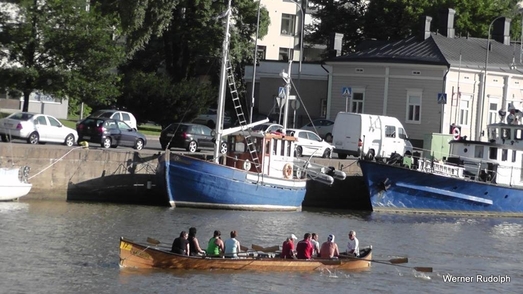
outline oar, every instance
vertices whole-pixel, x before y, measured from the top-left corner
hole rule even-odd
[[[253,250],[258,251],[264,252],[266,253],[279,251],[279,246],[275,245],[276,246],[265,247],[254,244],[251,245]]]
[[[404,257],[400,258],[396,258],[388,260],[372,260],[374,259],[368,260],[371,262],[394,266],[407,268],[417,270],[415,271],[424,272],[433,272],[433,268],[431,267],[412,267],[403,265],[399,265],[399,263],[404,263],[408,262],[408,258]],[[339,258],[359,259],[359,258],[354,257],[347,255],[340,255]]]

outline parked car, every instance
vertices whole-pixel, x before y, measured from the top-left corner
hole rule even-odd
[[[126,123],[122,121],[109,118],[104,118],[88,117],[80,122],[77,127],[79,142],[84,141],[100,144],[103,148],[115,148],[119,146],[124,146],[131,147],[137,150],[140,150],[144,148],[147,142],[146,137]]]
[[[202,125],[190,123],[172,123],[162,131],[159,139],[162,149],[173,148],[171,147],[183,148],[192,153],[200,150],[200,148],[210,148],[214,149],[214,136],[212,131],[209,127]],[[220,153],[224,155],[227,151],[227,143],[222,141],[220,148]]]
[[[61,143],[67,146],[73,146],[77,140],[78,136],[75,130],[65,126],[56,118],[50,115],[41,114],[26,112],[16,112],[3,119],[0,119],[0,136],[3,142],[9,142],[13,138],[22,139],[31,144],[43,144],[48,142]]]
[[[259,132],[269,133],[276,132],[281,132],[283,128],[283,126],[279,124],[271,123],[265,123],[252,127],[252,131]]]
[[[217,117],[217,109],[208,109],[208,111],[197,116],[193,121],[193,123],[198,124],[205,125],[210,128],[214,129],[216,125]],[[224,120],[224,127],[226,128],[230,126],[232,122],[232,120],[228,112],[225,111]]]
[[[320,156],[324,158],[331,158],[334,146],[327,142],[321,138],[315,133],[311,131],[299,129],[287,129],[286,134],[297,138],[296,145],[295,156],[300,157],[304,155],[309,156]]]
[[[333,133],[334,121],[326,119],[318,119],[314,120],[310,123],[302,127],[301,129],[312,131],[316,133],[328,142],[332,142],[333,138],[332,133]]]
[[[90,115],[90,117],[101,118],[109,118],[122,121],[128,124],[132,128],[137,129],[137,121],[133,114],[129,112],[120,110],[110,110],[104,109],[106,110],[100,110],[96,111]]]

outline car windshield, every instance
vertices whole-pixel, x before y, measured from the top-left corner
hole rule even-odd
[[[7,117],[10,119],[18,120],[22,120],[25,121],[30,119],[35,115],[30,113],[25,113],[19,112],[21,113],[14,113]]]
[[[90,115],[93,117],[97,117],[110,118],[112,116],[113,112],[103,111],[97,111]]]

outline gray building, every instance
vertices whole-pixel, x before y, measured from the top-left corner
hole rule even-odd
[[[507,109],[509,103],[520,109],[523,101],[523,64],[521,58],[521,43],[511,43],[509,33],[511,20],[503,17],[496,18],[492,23],[490,34],[490,45],[487,52],[487,38],[457,37],[454,32],[454,9],[445,9],[436,33],[431,31],[431,17],[423,17],[419,34],[394,42],[368,42],[361,45],[363,49],[351,54],[330,59],[324,62],[333,69],[329,74],[329,82],[326,117],[333,119],[339,111],[348,111],[392,116],[396,117],[402,122],[415,146],[422,148],[424,135],[435,133],[449,133],[452,124],[460,127],[461,135],[473,139],[486,140],[486,124],[498,121],[497,113],[499,109]],[[344,88],[351,88],[351,96],[341,95]]]

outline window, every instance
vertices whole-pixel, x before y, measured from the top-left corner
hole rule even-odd
[[[282,14],[281,27],[281,34],[284,35],[294,35],[295,33],[295,27],[296,17],[295,15],[287,14]]]
[[[501,160],[503,161],[507,161],[508,155],[508,150],[506,149],[502,149],[502,156]]]
[[[497,153],[498,149],[495,147],[490,147],[489,150],[489,159],[496,160],[497,158]]]
[[[321,109],[320,114],[322,117],[326,117],[327,109],[327,99],[321,99]]]
[[[289,48],[280,48],[279,51],[279,60],[288,61],[293,59],[293,49]]]
[[[352,98],[351,111],[351,112],[356,113],[363,113],[364,97],[364,93],[360,92],[353,92]]]
[[[51,127],[52,126],[56,127],[60,127],[62,125],[59,121],[54,118],[50,117],[48,117]]]
[[[123,118],[122,120],[125,121],[130,121],[131,119],[129,115],[130,114],[125,113],[121,113],[121,114]]]
[[[490,125],[491,124],[496,123],[496,119],[498,114],[497,108],[498,110],[498,104],[493,102],[490,102],[489,105],[489,112],[488,117],[489,117],[488,121]]]
[[[523,129],[517,129],[516,128],[515,133],[514,139],[517,140],[522,140],[523,138]]]
[[[406,121],[409,122],[420,123],[421,121],[421,101],[422,103],[421,91],[408,91],[407,98],[407,116]]]
[[[40,116],[38,117],[37,117],[36,121],[37,123],[35,124],[42,125],[47,125],[47,124],[46,120],[44,116]]]
[[[260,60],[265,60],[266,58],[266,46],[258,46],[257,49],[257,59]]]
[[[505,140],[509,140],[511,139],[511,135],[510,133],[511,129],[509,128],[501,128],[501,138]]]
[[[406,131],[402,128],[398,128],[398,132],[399,136],[397,136],[401,139],[408,139],[408,137]]]
[[[475,148],[474,153],[474,157],[477,158],[483,158],[483,148],[484,150],[483,146],[480,146],[476,145]]]
[[[308,133],[308,139],[310,140],[319,141],[323,140],[316,134],[311,132],[312,133]]]
[[[395,126],[391,126],[387,125],[386,127],[385,125],[385,137],[394,138],[396,137],[395,128]]]
[[[468,126],[469,124],[469,104],[470,104],[469,100],[462,99],[460,102],[460,117],[459,121],[460,125],[464,126]]]

